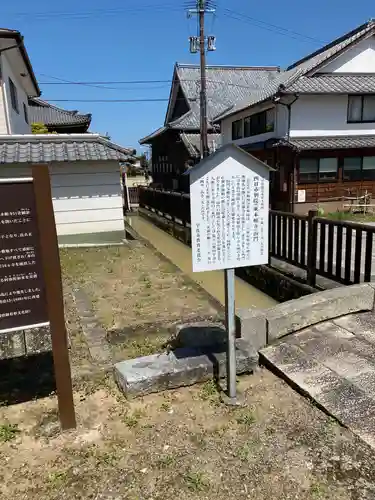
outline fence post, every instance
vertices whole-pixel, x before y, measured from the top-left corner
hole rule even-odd
[[[308,234],[307,257],[307,284],[310,286],[315,287],[316,281],[316,261],[317,259],[316,255],[317,251],[317,225],[314,219],[318,214],[318,210],[310,210],[308,214]]]

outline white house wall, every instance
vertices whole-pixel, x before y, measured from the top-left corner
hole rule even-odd
[[[348,95],[303,95],[292,105],[290,137],[306,137],[344,135],[375,135],[375,123],[347,123],[347,117]]]
[[[375,37],[372,36],[361,41],[320,69],[319,72],[324,73],[344,73],[346,74],[351,73],[375,73]]]
[[[0,133],[26,134],[31,132],[30,124],[26,124],[23,106],[24,103],[28,109],[28,97],[22,85],[20,76],[15,76],[5,52],[1,56],[2,82],[2,87],[4,99],[2,99],[3,103],[0,103],[0,130],[4,130]],[[11,78],[17,89],[19,112],[18,113],[12,108],[9,84],[9,78]],[[6,116],[8,116],[10,130],[8,131],[6,127]]]
[[[235,144],[240,146],[259,142],[278,137],[282,137],[287,134],[288,124],[288,112],[286,107],[281,105],[276,105],[275,127],[275,131],[240,139],[235,141],[232,141],[232,123],[240,119],[243,119],[259,112],[272,108],[272,105],[268,104],[260,105],[250,109],[247,109],[237,114],[231,116],[225,119],[221,123],[221,128],[222,144],[233,142]]]
[[[119,166],[117,162],[80,162],[76,163],[52,163],[50,168],[53,203],[58,236],[106,233],[124,233],[123,210],[123,205],[120,180]],[[2,166],[0,170],[0,177],[20,177],[31,176],[31,169],[27,166],[19,165],[15,166]]]

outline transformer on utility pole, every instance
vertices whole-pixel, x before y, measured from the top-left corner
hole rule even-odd
[[[200,106],[200,123],[201,145],[201,158],[205,158],[209,155],[208,138],[207,101],[206,59],[206,40],[207,42],[207,51],[213,51],[217,49],[215,45],[216,39],[214,36],[205,37],[205,13],[215,13],[215,10],[210,8],[206,8],[206,0],[197,0],[196,5],[196,9],[191,9],[187,12],[189,16],[196,14],[199,20],[199,37],[190,37],[190,52],[195,53],[200,52],[200,71],[201,75]]]

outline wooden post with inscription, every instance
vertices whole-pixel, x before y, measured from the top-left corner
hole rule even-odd
[[[65,430],[76,426],[66,330],[65,325],[60,263],[50,184],[48,165],[34,165],[32,169],[32,177],[24,178],[1,179],[0,184],[0,335],[36,328],[49,324],[50,328],[61,427]]]

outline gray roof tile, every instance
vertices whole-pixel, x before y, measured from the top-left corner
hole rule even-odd
[[[91,122],[91,114],[80,114],[76,111],[69,111],[58,107],[38,98],[29,98],[29,119],[31,123],[42,123],[48,126],[71,125],[79,125],[86,124],[88,129]]]
[[[279,78],[280,72],[278,67],[252,67],[208,66],[206,74],[207,82],[207,106],[208,118],[210,122],[237,103],[242,101],[251,93],[256,93],[267,87]],[[183,91],[189,102],[191,107],[191,111],[179,119],[169,124],[174,128],[189,129],[195,129],[199,128],[200,120],[199,116],[200,106],[199,93],[200,95],[200,69],[198,65],[180,64],[176,64],[176,71]]]
[[[288,92],[311,93],[375,93],[375,75],[338,75],[332,74],[328,75],[308,77],[304,76],[300,78],[287,88]]]
[[[105,161],[109,160],[122,161],[126,161],[133,155],[133,149],[125,148],[106,140],[95,134],[84,134],[80,135],[72,134],[50,135],[39,134],[41,135],[7,136],[0,136],[0,164],[17,163],[41,163],[74,161]]]
[[[181,139],[187,148],[191,156],[199,158],[201,150],[200,139],[200,134],[197,133],[193,134],[181,133],[180,135]],[[218,149],[221,145],[221,134],[208,134],[208,144],[210,153]]]
[[[291,138],[289,140],[283,139],[277,142],[274,146],[289,146],[296,150],[314,150],[337,149],[364,148],[371,148],[375,147],[375,135],[359,135],[357,136],[337,136],[315,137]]]

